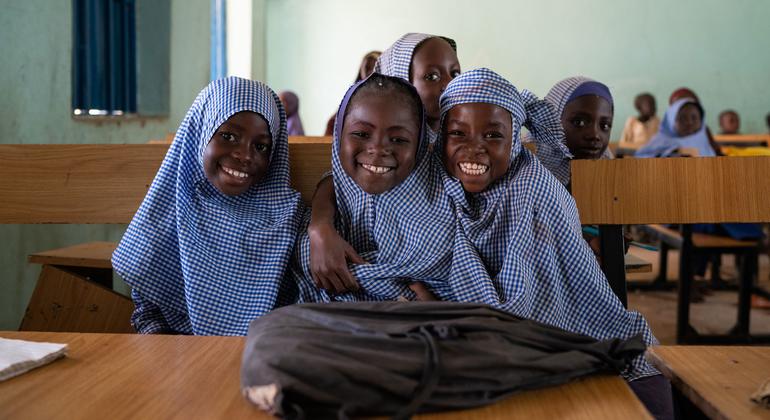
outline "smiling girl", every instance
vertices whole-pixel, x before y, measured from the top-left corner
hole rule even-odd
[[[276,307],[296,300],[294,285],[284,282],[284,274],[290,258],[301,217],[302,208],[299,195],[289,187],[288,147],[285,113],[276,94],[263,83],[233,77],[214,81],[200,92],[181,124],[174,140],[145,198],[113,255],[112,262],[117,273],[131,286],[135,309],[131,322],[138,332],[208,335],[245,335],[250,321]]]

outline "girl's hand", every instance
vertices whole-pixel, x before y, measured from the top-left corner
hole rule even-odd
[[[367,262],[357,254],[355,250],[341,237],[331,224],[312,224],[307,228],[310,240],[310,269],[312,277],[317,287],[332,293],[343,293],[349,291],[358,291],[360,287],[356,279],[349,270],[348,262],[358,264],[366,264]]]
[[[419,301],[440,301],[427,287],[424,283],[420,282],[414,282],[408,286],[416,295],[416,300]]]

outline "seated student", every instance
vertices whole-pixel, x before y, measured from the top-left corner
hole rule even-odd
[[[673,105],[673,103],[680,99],[687,98],[693,99],[695,103],[700,103],[699,99],[695,92],[688,88],[683,87],[673,91],[669,98],[669,106]],[[717,156],[723,156],[724,154],[719,146],[714,139],[709,127],[707,125],[705,129],[711,148],[713,149]]]
[[[660,121],[656,114],[656,104],[654,96],[649,93],[643,93],[636,96],[634,101],[634,105],[639,114],[636,118],[635,116],[628,117],[622,132],[620,140],[620,144],[636,146],[646,144],[657,132],[659,127]]]
[[[614,111],[614,105],[611,93],[606,85],[585,77],[579,76],[565,79],[557,83],[548,93],[545,98],[555,109],[556,114],[560,119],[564,134],[563,144],[567,147],[537,145],[537,156],[546,168],[550,170],[559,181],[569,189],[570,179],[570,160],[575,159],[608,159],[613,157],[608,147]]]
[[[361,61],[354,83],[357,83],[366,78],[373,73],[376,62],[382,52],[374,50],[366,54]],[[335,114],[328,119],[324,136],[332,136],[334,129]]]
[[[666,157],[674,155],[682,148],[696,148],[700,157],[716,156],[716,152],[711,146],[704,121],[704,111],[700,104],[693,98],[684,97],[675,101],[666,112],[657,134],[644,146],[635,153],[635,157]]]
[[[290,188],[285,113],[278,97],[270,88],[259,82],[233,77],[212,81],[200,92],[181,124],[165,158],[146,196],[112,257],[114,269],[131,287],[135,308],[131,322],[138,332],[208,335],[245,335],[250,321],[278,306],[294,302],[297,290],[284,279],[301,219],[302,206],[299,194]]]
[[[454,40],[444,37],[420,33],[408,33],[401,37],[380,56],[375,67],[375,71],[389,76],[398,77],[407,80],[415,86],[425,109],[429,141],[433,144],[438,130],[439,110],[438,104],[439,98],[448,83],[462,71],[456,53],[457,48]]]
[[[429,142],[433,144],[438,128],[438,99],[448,83],[460,73],[460,65],[457,58],[455,42],[449,38],[419,33],[409,33],[402,36],[380,56],[375,66],[375,72],[409,81],[415,88],[419,95],[425,110],[425,118],[427,123],[426,134]],[[346,258],[351,261],[355,258],[354,253],[336,233],[327,219],[317,215],[327,213],[316,208],[320,207],[329,208],[328,212],[333,214],[334,196],[331,179],[327,177],[319,182],[313,206],[314,212],[308,228],[311,242],[310,260],[311,270],[315,276],[325,277],[329,273],[336,273],[331,276],[350,278],[350,274],[344,262]],[[346,250],[337,252],[329,252],[325,250]]]
[[[286,112],[287,122],[287,132],[288,136],[304,136],[304,129],[299,114],[299,98],[293,91],[283,91],[279,93],[279,97],[283,105]]]
[[[519,142],[519,130],[525,125],[539,146],[562,142],[562,129],[552,106],[524,90],[521,95],[514,86],[491,70],[478,69],[464,73],[449,83],[441,98],[441,132],[434,147],[445,163],[444,186],[456,208],[458,223],[453,250],[451,281],[457,301],[485,303],[527,319],[532,319],[599,339],[624,338],[641,334],[648,345],[658,344],[644,318],[638,313],[626,310],[614,294],[582,236],[575,203],[569,194],[540,162]],[[653,413],[664,418],[672,417],[670,384],[640,356],[624,376]]]
[[[724,110],[719,115],[719,122],[721,134],[739,134],[740,128],[740,121],[739,116],[736,111],[732,110]]]
[[[769,134],[770,132],[770,114],[769,112],[766,116],[766,124],[768,131]]]
[[[425,134],[424,115],[419,95],[407,81],[374,73],[369,78],[352,86],[344,97],[337,114],[332,154],[333,190],[337,206],[319,207],[317,197],[313,199],[313,218],[322,218],[328,231],[311,231],[298,240],[293,273],[300,290],[300,302],[343,300],[394,300],[402,297],[421,298],[422,289],[413,287],[413,282],[426,282],[442,298],[450,298],[442,284],[448,278],[454,222],[447,197],[441,193],[440,169],[432,159]],[[324,259],[326,253],[339,260],[346,269],[345,256],[353,263],[352,274],[342,268],[311,270],[311,257]],[[337,245],[310,250],[310,240],[313,235],[330,235],[341,240]]]

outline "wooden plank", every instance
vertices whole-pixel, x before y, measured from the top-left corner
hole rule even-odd
[[[760,144],[769,145],[770,143],[770,134],[766,133],[759,133],[757,134],[735,134],[731,135],[727,134],[719,134],[713,136],[715,141],[720,144],[737,145],[762,145]]]
[[[4,197],[0,209],[0,223],[9,224],[60,223],[82,224],[100,223],[111,224],[116,223],[125,224],[129,222],[141,203],[168,149],[168,144],[96,145],[0,145],[0,197]],[[290,166],[293,186],[309,201],[322,174],[331,168],[331,143],[328,137],[303,137],[290,144]]]
[[[91,332],[107,332],[130,333],[135,332],[130,324],[130,318],[134,308],[132,301],[128,298],[87,280],[68,271],[51,266],[44,266],[39,279],[21,323],[20,330],[26,331]]]
[[[770,419],[770,411],[751,402],[749,398],[770,375],[770,347],[704,346],[658,346],[648,349],[647,359],[672,381],[672,385],[676,387],[708,416],[712,418],[757,419]]]
[[[137,418],[271,418],[248,403],[241,395],[239,387],[239,373],[244,337],[156,336],[109,334],[74,334],[1,332],[2,337],[37,341],[64,342],[69,344],[69,355],[65,358],[0,384],[0,418],[58,418],[101,419],[106,417]],[[585,419],[651,418],[622,378],[612,376],[595,376],[557,387],[522,393],[493,405],[476,409],[417,416],[424,419],[562,418]]]
[[[136,211],[159,167],[169,146],[161,144],[109,145],[0,145],[0,197],[4,198],[0,209],[0,223],[127,223]]]
[[[770,157],[666,158],[601,160],[576,160],[572,162],[572,192],[583,224],[718,223],[723,222],[770,222],[770,207],[765,203],[770,195]]]
[[[111,269],[111,257],[117,245],[117,242],[91,242],[72,246],[31,254],[28,258],[28,262],[40,264],[58,265],[84,267],[104,268]]]
[[[652,264],[649,262],[629,252],[625,254],[625,267],[626,273],[647,273],[652,271]]]

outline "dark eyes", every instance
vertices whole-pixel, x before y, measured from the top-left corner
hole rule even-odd
[[[484,133],[483,136],[486,139],[495,139],[493,140],[501,139],[504,137],[502,133],[498,131],[490,131]],[[447,130],[447,136],[454,137],[465,137],[465,133],[460,130]]]
[[[227,132],[221,132],[220,135],[223,139],[229,142],[233,143],[237,142],[237,140],[234,134]]]
[[[576,127],[580,127],[580,128],[584,127],[587,123],[587,122],[585,119],[581,118],[576,118],[571,121],[571,123]]]
[[[254,146],[257,151],[260,152],[268,152],[270,149],[270,145],[260,143],[256,143]]]
[[[425,75],[424,78],[427,81],[433,81],[431,82],[439,81],[441,78],[439,74],[434,72],[435,73],[430,73]]]
[[[354,131],[349,133],[350,135],[360,140],[364,140],[370,138],[370,133],[363,131]],[[411,143],[409,139],[402,137],[391,137],[389,142],[400,144],[406,144]]]
[[[609,123],[604,122],[600,124],[600,128],[604,131],[608,131],[611,129],[612,125]]]
[[[455,70],[451,72],[452,79],[453,78],[459,77],[458,76],[462,73],[459,70]]]

